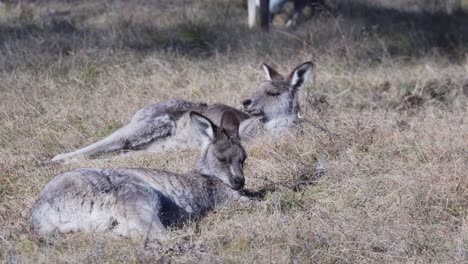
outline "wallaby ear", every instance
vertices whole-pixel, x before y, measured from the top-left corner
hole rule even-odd
[[[194,112],[190,112],[190,116],[193,128],[195,129],[200,136],[203,142],[204,143],[208,143],[214,139],[215,137],[215,129],[216,127],[209,119],[202,115],[198,113]]]
[[[312,62],[309,61],[302,64],[295,68],[291,73],[288,78],[289,81],[291,86],[293,90],[298,90],[304,86],[304,85],[309,79],[314,66]]]
[[[265,63],[264,64],[263,62],[262,67],[265,73],[267,80],[271,81],[272,80],[284,80],[284,77],[279,73],[271,67]]]
[[[236,115],[231,111],[225,111],[222,116],[221,119],[221,123],[220,127],[225,129],[231,137],[239,137],[239,130],[240,122]]]

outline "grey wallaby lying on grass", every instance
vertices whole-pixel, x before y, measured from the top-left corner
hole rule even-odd
[[[72,152],[57,155],[50,161],[63,161],[83,156],[125,150],[142,150],[150,152],[156,152],[196,147],[200,145],[200,141],[190,124],[189,112],[192,111],[200,113],[211,119],[216,125],[220,124],[221,117],[225,111],[232,111],[241,122],[239,131],[241,140],[247,140],[257,137],[263,132],[275,136],[279,136],[297,121],[300,108],[299,101],[299,95],[310,77],[313,67],[312,62],[307,62],[298,66],[287,76],[283,76],[266,64],[262,64],[267,80],[261,84],[255,93],[249,98],[243,101],[244,112],[222,104],[209,105],[198,103],[193,103],[178,99],[170,100],[146,106],[135,113],[130,122],[107,137],[95,143]]]
[[[42,236],[71,232],[108,232],[127,237],[138,237],[146,235],[162,239],[167,232],[165,227],[182,223],[187,220],[195,220],[209,211],[215,208],[237,202],[244,202],[250,200],[238,191],[244,187],[243,165],[247,155],[239,140],[239,121],[234,113],[227,111],[222,115],[219,128],[204,116],[194,112],[189,113],[191,122],[202,143],[201,154],[194,170],[186,174],[180,175],[164,171],[148,169],[105,169],[83,168],[64,173],[53,178],[43,189],[32,210],[31,226],[34,232]]]

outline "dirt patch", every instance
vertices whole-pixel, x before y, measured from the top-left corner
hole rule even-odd
[[[403,97],[399,106],[399,109],[407,109],[416,108],[422,106],[424,103],[424,98],[418,95],[414,95],[408,94]]]
[[[413,92],[408,92],[403,96],[402,96],[398,105],[398,109],[412,109],[420,107],[424,105],[433,104],[441,104],[450,107],[458,98],[462,93],[465,93],[465,86],[453,79],[445,78],[447,79],[436,79],[430,80],[421,85],[415,84]]]
[[[313,93],[314,94],[309,95],[308,100],[307,98],[307,103],[310,108],[320,113],[323,112],[327,111],[330,106],[331,106],[327,99],[327,98],[325,95]]]

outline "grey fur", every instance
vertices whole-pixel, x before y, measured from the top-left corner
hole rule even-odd
[[[300,109],[299,98],[301,91],[307,82],[313,69],[313,62],[305,62],[297,67],[287,76],[282,75],[266,64],[262,65],[268,81],[263,82],[254,94],[243,102],[245,112],[258,118],[252,118],[241,123],[240,130],[242,139],[248,139],[257,136],[259,132],[264,131],[275,137],[280,135],[294,124],[298,119]]]
[[[246,154],[237,137],[229,135],[225,129],[217,127],[204,117],[192,112],[190,116],[196,131],[200,133],[202,138],[201,156],[194,170],[184,175],[180,175],[164,171],[147,169],[103,169],[83,168],[64,173],[55,177],[43,189],[32,210],[31,224],[33,231],[42,236],[71,232],[110,232],[121,236],[138,237],[147,235],[153,238],[161,238],[165,236],[167,226],[177,225],[189,220],[195,220],[215,208],[228,205],[236,201],[249,200],[238,192],[244,185],[243,164],[246,158]],[[222,118],[234,114],[227,112]]]
[[[263,65],[267,79],[250,98],[244,101],[244,112],[222,104],[209,105],[197,103],[193,103],[178,99],[163,102],[147,106],[136,112],[129,123],[102,140],[88,146],[69,153],[60,154],[54,157],[51,161],[62,161],[93,154],[99,154],[122,150],[144,150],[150,152],[156,152],[187,148],[193,148],[201,144],[199,138],[195,136],[188,113],[192,111],[201,113],[213,121],[215,125],[220,125],[221,116],[227,111],[232,112],[241,123],[239,130],[241,140],[250,140],[265,132],[273,136],[279,136],[297,121],[299,110],[299,97],[300,91],[309,78],[313,66],[312,62],[306,62],[294,69],[289,76],[284,77],[267,65]],[[248,101],[252,102],[247,105]]]
[[[187,121],[187,113],[191,111],[203,112],[207,108],[207,104],[201,104],[193,103],[178,99],[174,99],[159,103],[149,105],[136,112],[128,124],[117,130],[107,137],[95,143],[88,146],[69,153],[60,154],[54,157],[51,161],[61,161],[87,155],[105,153],[127,149],[131,150],[144,149],[149,148],[152,143],[160,143],[169,137],[173,137],[177,132],[177,123],[185,114],[186,118],[183,120]],[[187,122],[182,125],[187,126]]]

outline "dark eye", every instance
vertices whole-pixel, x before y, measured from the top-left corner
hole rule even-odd
[[[227,159],[223,157],[217,157],[218,161],[222,162],[223,163],[227,162]]]
[[[266,95],[273,96],[277,96],[281,93],[274,91],[270,91],[266,92],[268,94]]]

